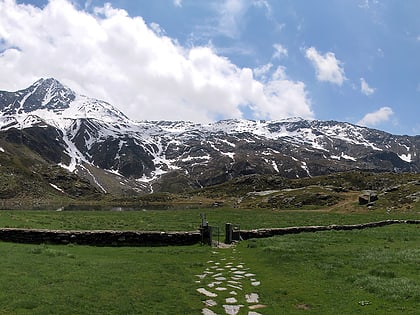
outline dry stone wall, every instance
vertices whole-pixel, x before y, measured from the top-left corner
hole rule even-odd
[[[317,226],[288,227],[282,228],[263,229],[249,230],[241,230],[240,235],[243,240],[247,239],[256,238],[262,238],[269,237],[277,235],[294,234],[305,232],[313,232],[335,230],[349,230],[370,228],[377,227],[385,226],[395,224],[420,224],[420,220],[388,220],[384,221],[381,221],[350,225],[339,225]]]
[[[154,246],[177,245],[189,245],[199,243],[201,239],[199,231],[185,232],[170,232],[148,231],[108,231],[104,230],[94,231],[74,231],[52,230],[26,229],[4,228],[0,230],[0,240],[9,242],[26,243],[40,244],[44,243],[49,244],[70,244],[70,243],[82,245],[107,246]]]
[[[105,230],[83,231],[46,230],[38,229],[2,228],[0,231],[0,241],[36,244],[73,244],[99,246],[158,246],[181,245],[190,245],[202,242],[202,238],[200,231],[178,232],[142,231],[117,231]],[[394,224],[420,224],[420,220],[387,220],[382,221],[351,225],[308,226],[265,229],[249,230],[240,230],[240,238],[244,240],[254,238],[260,238],[269,237],[277,235],[294,234],[305,232],[313,232],[335,230],[348,230],[378,227]]]

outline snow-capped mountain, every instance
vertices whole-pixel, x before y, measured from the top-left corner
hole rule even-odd
[[[224,182],[235,177],[248,174],[277,174],[290,178],[304,177],[354,169],[380,171],[405,172],[420,172],[420,136],[399,136],[342,122],[309,120],[297,118],[275,121],[225,120],[207,124],[199,124],[182,121],[132,121],[108,103],[78,94],[54,79],[41,79],[26,89],[14,92],[0,91],[0,131],[7,141],[24,145],[48,161],[88,179],[104,192],[124,191],[181,190],[193,187],[200,187]]]

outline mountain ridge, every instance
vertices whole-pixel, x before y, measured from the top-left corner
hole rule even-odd
[[[49,78],[39,80],[27,88],[16,92],[0,91],[0,132],[11,141],[19,142],[39,154],[49,163],[57,165],[90,181],[92,185],[105,193],[148,193],[154,191],[180,191],[223,183],[237,177],[253,174],[274,174],[289,178],[300,178],[352,170],[364,170],[378,172],[420,172],[420,136],[400,136],[344,122],[311,120],[292,118],[275,121],[258,121],[238,119],[229,119],[206,124],[181,121],[134,121],[108,103],[78,94],[55,79]],[[21,131],[21,138],[12,134]]]

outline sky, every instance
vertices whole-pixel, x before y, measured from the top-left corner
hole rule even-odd
[[[109,0],[0,0],[0,90],[14,91],[25,88],[40,78],[54,77],[77,92],[109,102],[134,120],[186,120],[203,123],[226,119],[278,120],[291,117],[310,119],[343,121],[386,131],[395,134],[420,135],[420,1],[414,0],[172,0]]]

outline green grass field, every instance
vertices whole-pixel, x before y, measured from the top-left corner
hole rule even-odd
[[[236,257],[256,274],[261,285],[254,288],[244,286],[244,291],[255,289],[266,308],[255,310],[263,314],[418,314],[420,299],[420,227],[416,225],[395,225],[385,227],[353,231],[333,231],[282,236],[241,242],[235,248],[217,249],[199,245],[175,247],[102,247],[16,244],[0,242],[0,314],[201,314],[205,297],[197,291],[197,277],[214,257]],[[17,227],[63,229],[176,230],[195,230],[199,226],[201,210],[184,210],[115,212],[91,211],[56,212],[52,211],[0,211],[0,225],[4,227]],[[304,211],[279,211],[264,209],[252,210],[216,208],[205,210],[209,224],[223,227],[225,221],[240,224],[242,229],[307,225],[348,224],[393,219],[419,219],[418,208],[396,213],[362,210],[351,213]],[[223,315],[221,293],[213,310]],[[245,306],[239,314],[247,314]]]
[[[365,230],[350,231],[307,233],[255,240],[239,245],[247,262],[259,276],[262,282],[261,295],[265,304],[270,305],[263,314],[299,314],[303,313],[314,314],[418,314],[420,301],[420,231],[418,226],[392,226]]]
[[[266,308],[258,311],[262,314],[409,314],[417,314],[420,301],[420,235],[418,226],[400,225],[357,231],[338,231],[307,233],[241,242],[235,249],[215,249],[199,245],[182,247],[126,248],[73,246],[32,245],[0,243],[0,314],[200,314],[205,298],[197,292],[196,275],[201,273],[212,256],[227,257],[234,255],[256,273],[262,284],[255,289]],[[223,301],[214,309],[220,311]]]
[[[133,230],[184,231],[197,230],[201,222],[200,214],[204,212],[210,225],[218,226],[223,230],[226,222],[240,225],[241,229],[248,229],[312,225],[345,224],[352,224],[391,219],[419,219],[420,206],[407,211],[398,211],[389,213],[383,210],[368,210],[363,206],[357,211],[350,213],[310,210],[284,210],[262,209],[243,209],[221,208],[199,209],[166,210],[128,211],[44,211],[0,210],[0,227],[53,229],[74,230]]]

